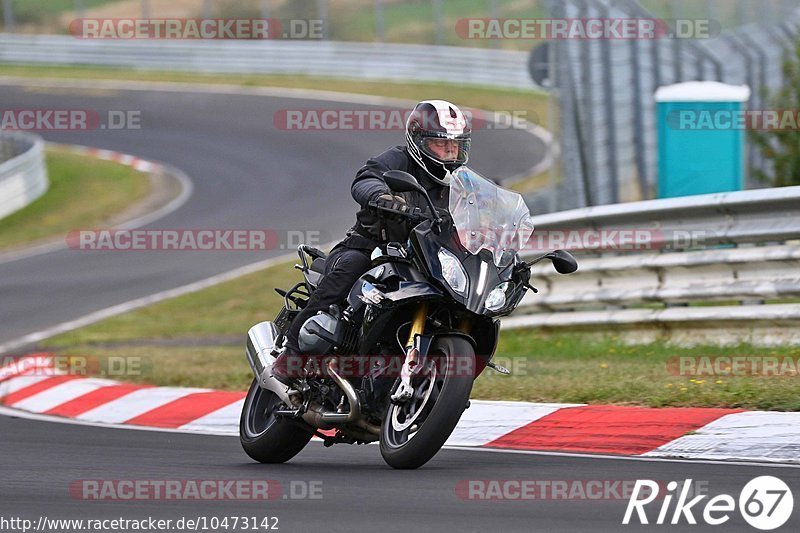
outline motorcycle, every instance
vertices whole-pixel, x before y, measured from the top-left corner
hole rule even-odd
[[[466,166],[452,173],[448,209],[436,208],[424,188],[408,173],[390,170],[382,176],[390,190],[399,193],[416,191],[424,197],[428,207],[402,211],[371,205],[390,216],[410,218],[415,225],[406,243],[388,243],[373,250],[371,267],[353,286],[345,302],[307,320],[301,331],[301,350],[313,356],[298,356],[292,364],[292,386],[285,385],[274,376],[285,369],[274,368],[284,335],[296,314],[303,308],[320,281],[326,258],[325,253],[304,244],[298,248],[303,281],[288,290],[275,289],[284,299],[284,307],[274,321],[258,323],[248,331],[246,357],[255,376],[244,402],[240,423],[240,441],[247,455],[263,464],[289,461],[316,435],[328,446],[338,443],[359,444],[378,442],[383,459],[395,469],[416,469],[430,460],[447,441],[468,405],[473,382],[488,366],[506,375],[509,371],[491,361],[497,346],[501,316],[510,315],[530,288],[530,266],[547,258],[564,275],[577,270],[577,262],[568,252],[556,250],[527,263],[519,255],[534,230],[528,208],[519,194],[500,187]]]

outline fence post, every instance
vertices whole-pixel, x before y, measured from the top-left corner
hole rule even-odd
[[[12,0],[3,0],[4,31],[8,33],[13,33],[15,26],[13,6]]]
[[[330,36],[328,25],[329,24],[327,0],[317,0],[316,5],[317,3],[317,18],[322,21],[322,39],[327,40]]]
[[[747,21],[746,18],[746,9],[745,0],[738,0],[736,7],[737,26],[741,26],[745,25]]]
[[[554,196],[557,209],[569,209],[591,205],[591,198],[585,178],[588,171],[587,148],[582,141],[581,110],[579,88],[573,71],[580,68],[580,54],[582,45],[576,41],[554,40],[553,47],[556,58],[553,64],[556,71],[555,84],[558,89],[561,145],[559,165],[563,176],[554,192]],[[574,15],[575,9],[572,3],[559,0],[552,0],[547,3],[549,16],[554,19],[559,19]]]
[[[488,17],[491,19],[497,19],[499,14],[498,13],[498,9],[497,0],[488,0]],[[489,46],[492,48],[500,48],[500,40],[496,39],[489,39]]]
[[[651,58],[653,70],[654,87],[658,87],[662,85],[661,66],[661,60],[660,62],[661,52],[660,48],[661,42],[661,38],[652,39]]]
[[[640,189],[643,200],[650,198],[648,179],[645,157],[646,145],[644,121],[644,112],[642,98],[642,94],[644,91],[640,69],[640,55],[639,51],[640,41],[631,38],[630,42],[632,63],[633,68],[632,77],[633,77],[635,126],[634,132],[635,154],[635,159],[637,170],[637,175]]]
[[[682,54],[683,44],[681,38],[675,36],[672,38],[673,46],[673,59],[674,63],[675,81],[679,82],[683,81],[683,69]],[[670,6],[671,14],[677,25],[677,19],[680,17],[679,0],[671,0]]]
[[[767,24],[775,24],[778,19],[775,9],[774,0],[766,0],[762,9],[765,16],[763,17]]]
[[[750,102],[752,103],[756,97],[757,90],[755,82],[753,59],[747,46],[742,45],[732,32],[722,37],[744,58],[744,63],[746,71],[746,82],[751,90],[751,98]],[[745,153],[746,160],[745,165],[745,183],[748,183],[754,163],[755,155],[755,147],[752,143],[748,143]]]
[[[711,20],[716,20],[717,13],[715,0],[704,0],[704,4],[707,18]]]
[[[436,45],[441,45],[444,43],[443,34],[443,21],[442,0],[432,0],[431,4],[434,23],[434,41]]]
[[[375,33],[376,41],[381,42],[385,42],[386,37],[385,32],[384,17],[383,4],[383,0],[374,0]]]
[[[583,76],[581,76],[581,85],[579,90],[579,82],[573,78],[573,93],[575,97],[575,104],[576,132],[581,154],[581,178],[583,182],[585,198],[585,206],[591,206],[596,204],[597,195],[593,192],[597,189],[592,182],[590,176],[591,169],[597,170],[594,145],[590,141],[590,135],[594,133],[595,129],[594,117],[591,102],[591,98],[594,80],[591,53],[591,47],[593,43],[589,40],[584,40],[579,43]],[[586,0],[580,0],[579,19],[590,19],[589,7]],[[585,128],[584,123],[581,119],[581,110],[585,113]]]
[[[552,42],[548,49],[548,75],[550,82],[550,94],[548,100],[548,128],[550,132],[556,132],[555,116],[556,118],[557,109],[563,109],[560,103],[562,95],[561,90],[561,85],[558,72],[558,42]],[[558,142],[554,139],[550,144],[549,148],[552,162],[548,174],[549,193],[547,198],[548,202],[548,212],[554,212],[558,210],[558,202],[557,173],[559,168],[559,164],[555,155],[555,147]]]
[[[793,10],[794,4],[794,0],[781,0],[781,4],[780,9],[782,12],[782,17],[788,16]]]
[[[759,67],[758,85],[751,85],[752,95],[750,104],[753,108],[760,109],[764,109],[768,104],[764,100],[762,96],[762,90],[766,88],[768,84],[767,77],[767,68],[769,61],[768,55],[764,49],[760,47],[759,43],[744,32],[740,31],[736,35],[743,42],[743,47],[754,51],[758,58]],[[757,168],[763,171],[767,163],[762,155],[751,142],[749,145],[749,163],[748,174],[751,168]]]
[[[260,6],[261,12],[261,17],[264,19],[269,19],[271,10],[270,9],[270,0],[261,0]]]
[[[149,0],[141,0],[141,17],[144,19],[149,19],[151,15],[150,2]]]
[[[607,149],[609,153],[608,161],[610,196],[611,203],[619,203],[619,176],[618,161],[616,115],[614,103],[615,97],[612,76],[611,42],[607,38],[600,41],[603,68],[604,72],[602,76],[605,105],[605,119],[609,145]],[[610,10],[601,4],[603,10],[598,14],[605,19],[611,19]]]

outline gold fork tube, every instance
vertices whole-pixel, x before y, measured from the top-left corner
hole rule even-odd
[[[406,349],[413,347],[414,341],[416,335],[422,335],[424,332],[425,326],[427,319],[428,303],[425,302],[420,303],[415,315],[406,345]]]

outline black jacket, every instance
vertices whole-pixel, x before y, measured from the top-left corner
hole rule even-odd
[[[436,183],[410,156],[405,146],[396,146],[371,159],[358,171],[351,187],[352,196],[362,209],[356,214],[357,221],[342,243],[346,247],[367,251],[371,251],[375,246],[389,242],[405,242],[414,224],[406,219],[379,216],[375,210],[367,206],[369,202],[384,193],[396,194],[405,198],[410,207],[419,207],[424,210],[429,209],[424,196],[417,192],[403,193],[392,193],[382,178],[382,174],[389,170],[401,170],[413,175],[426,190],[437,207],[447,208],[449,200],[449,188]]]

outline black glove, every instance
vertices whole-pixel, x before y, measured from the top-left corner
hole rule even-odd
[[[402,213],[409,213],[410,208],[405,199],[401,196],[395,195],[388,193],[384,193],[377,196],[374,201],[376,206],[383,209],[389,209],[394,211],[398,211]]]

